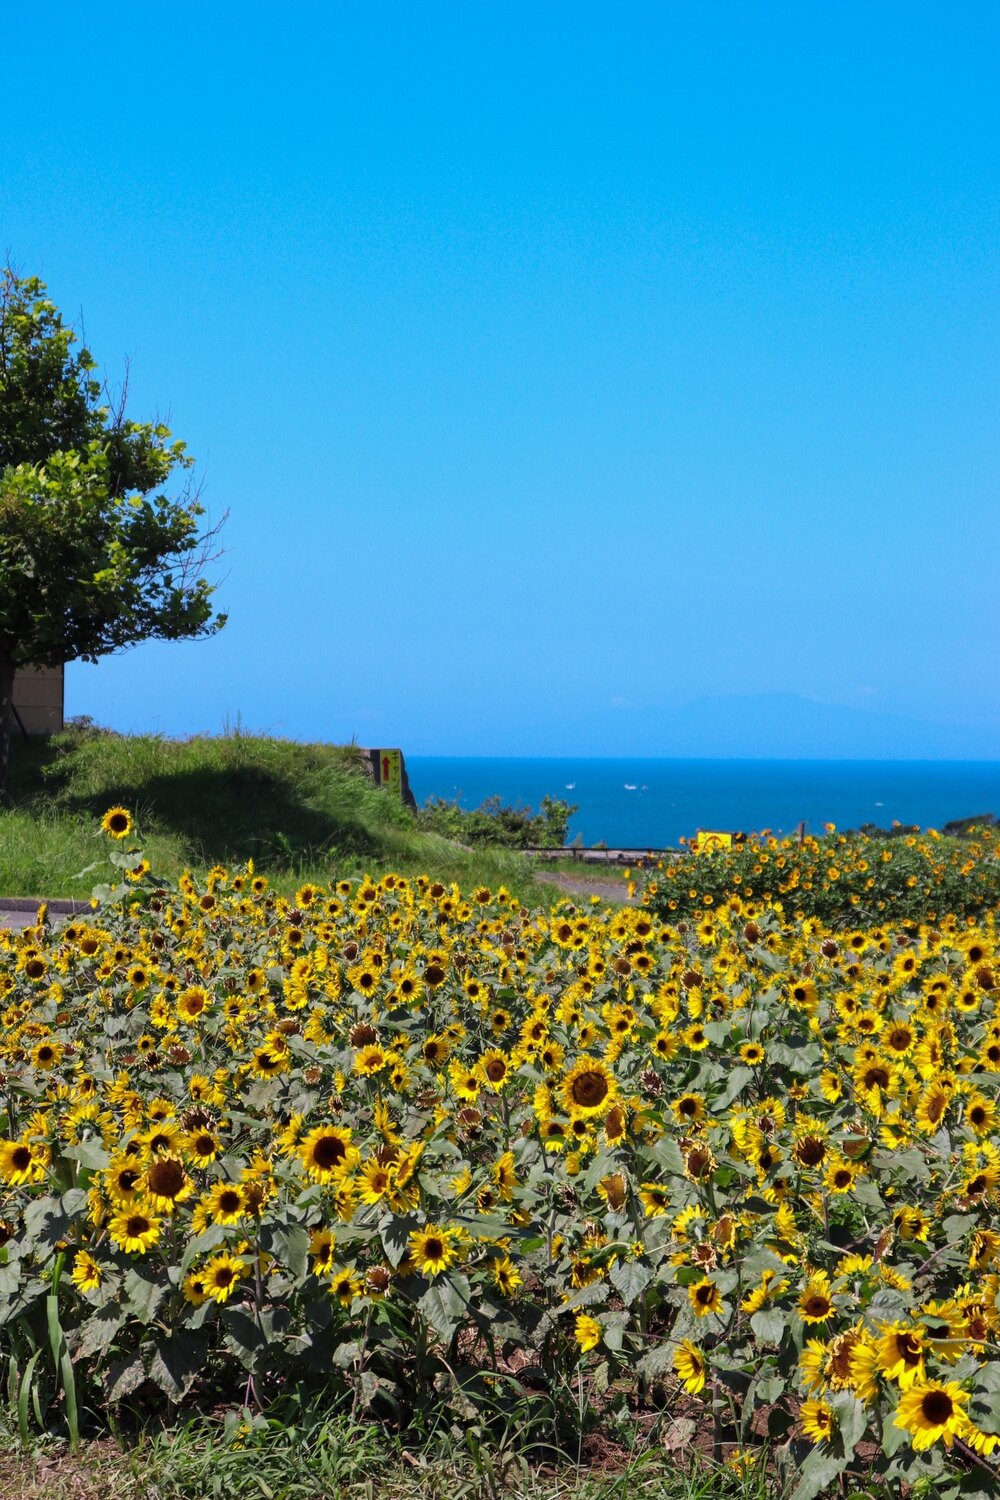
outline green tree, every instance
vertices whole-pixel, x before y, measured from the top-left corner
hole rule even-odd
[[[148,638],[179,639],[214,634],[226,621],[212,611],[212,586],[201,573],[216,555],[217,528],[202,530],[203,508],[187,482],[173,499],[164,492],[172,476],[189,472],[193,461],[164,424],[135,422],[126,417],[126,390],[113,402],[95,375],[96,363],[34,277],[21,277],[8,266],[0,275],[0,787],[5,781],[13,714],[12,691],[15,670],[26,665],[57,666],[75,659],[90,661]]]

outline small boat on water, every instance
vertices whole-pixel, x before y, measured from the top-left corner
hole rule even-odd
[[[624,789],[630,791],[637,790],[637,784],[629,784],[624,784]]]

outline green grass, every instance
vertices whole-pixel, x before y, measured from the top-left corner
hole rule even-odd
[[[152,735],[124,736],[83,727],[43,740],[13,742],[6,797],[0,809],[0,895],[87,898],[93,885],[108,878],[105,839],[97,832],[101,815],[112,805],[123,804],[134,814],[144,850],[157,873],[174,880],[186,867],[198,872],[217,864],[238,865],[251,858],[279,892],[289,894],[306,880],[319,883],[364,873],[427,873],[465,888],[504,885],[523,901],[549,906],[563,894],[535,880],[531,861],[510,850],[466,847],[440,835],[421,831],[412,812],[368,780],[354,747],[301,743],[247,734],[239,729],[220,736],[172,740]]]
[[[241,1423],[239,1413],[197,1419],[121,1446],[105,1441],[86,1445],[75,1460],[49,1443],[30,1453],[0,1449],[0,1483],[5,1500],[232,1500],[502,1500],[757,1500],[778,1500],[782,1493],[760,1464],[745,1477],[697,1458],[692,1463],[656,1443],[643,1442],[569,1455],[539,1464],[512,1442],[486,1444],[464,1431],[445,1431],[424,1447],[403,1446],[376,1426],[308,1410],[296,1420],[255,1419]]]

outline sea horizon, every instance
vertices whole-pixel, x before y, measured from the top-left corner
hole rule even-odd
[[[566,840],[615,847],[672,848],[704,827],[740,832],[793,833],[803,821],[810,832],[821,832],[828,822],[844,831],[870,824],[887,828],[897,823],[928,828],[1000,811],[1000,760],[842,759],[618,756],[614,757],[406,756],[410,785],[419,804],[437,796],[472,809],[493,795],[505,804],[538,808],[544,795],[576,805]]]

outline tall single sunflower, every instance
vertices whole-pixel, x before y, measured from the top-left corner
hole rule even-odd
[[[120,840],[128,836],[132,831],[134,825],[131,815],[128,810],[122,807],[116,806],[106,811],[101,822],[102,831],[113,839]]]

